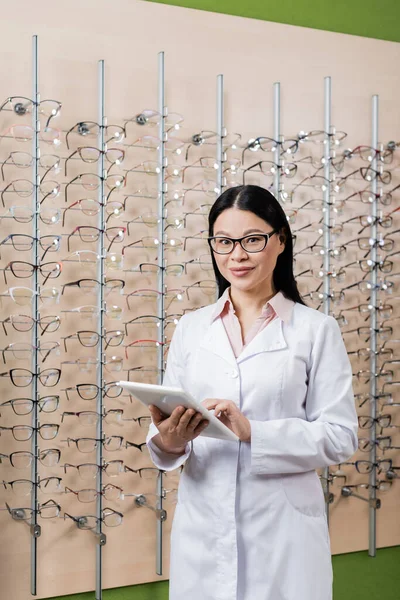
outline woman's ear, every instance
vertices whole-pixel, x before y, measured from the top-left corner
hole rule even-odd
[[[286,238],[286,234],[284,230],[281,230],[278,235],[278,237],[280,244],[280,253],[282,253],[283,252],[285,248]]]

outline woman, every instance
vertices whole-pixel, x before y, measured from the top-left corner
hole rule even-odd
[[[330,600],[332,592],[331,558],[323,492],[315,469],[346,461],[357,450],[357,419],[354,404],[351,369],[338,325],[334,319],[304,305],[293,277],[293,253],[291,233],[283,209],[269,192],[257,186],[248,185],[228,189],[215,202],[209,214],[209,242],[219,290],[219,301],[186,315],[179,321],[170,347],[164,384],[183,388],[217,415],[240,439],[239,443],[198,436],[207,425],[199,413],[179,407],[167,418],[155,407],[151,408],[152,421],[147,441],[153,462],[159,469],[172,470],[184,464],[171,536],[170,600]]]

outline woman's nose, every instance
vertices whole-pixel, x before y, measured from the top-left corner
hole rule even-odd
[[[241,259],[248,258],[248,254],[247,253],[242,247],[238,241],[236,241],[235,244],[233,251],[231,253],[231,257],[237,260]]]

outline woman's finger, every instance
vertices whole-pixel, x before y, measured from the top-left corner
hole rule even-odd
[[[183,406],[179,406],[174,409],[169,418],[170,420],[170,428],[175,428],[179,426],[180,420],[186,409]]]
[[[154,424],[157,426],[163,421],[167,418],[156,406],[150,404],[149,408],[152,418]]]
[[[197,435],[198,435],[208,426],[209,422],[209,421],[204,419],[200,421],[200,422],[196,427],[193,432]]]
[[[202,414],[198,412],[192,417],[187,427],[195,431],[196,428],[203,419],[204,418]]]
[[[180,433],[187,429],[188,426],[192,418],[196,413],[197,412],[193,409],[186,409],[183,415],[181,416],[177,429]]]
[[[220,402],[221,402],[221,399],[217,399],[209,398],[210,399],[206,399],[201,403],[206,409],[211,410]]]

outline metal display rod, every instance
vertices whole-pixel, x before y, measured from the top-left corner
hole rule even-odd
[[[376,418],[377,414],[376,405],[377,383],[376,373],[377,361],[376,351],[377,349],[377,312],[376,308],[377,304],[377,268],[378,253],[376,241],[377,237],[377,179],[376,177],[371,180],[371,190],[373,199],[370,213],[371,219],[370,238],[375,241],[371,247],[371,260],[374,267],[371,272],[371,289],[370,304],[372,308],[370,316],[370,371],[372,375],[370,378],[370,415],[373,420],[373,425],[370,431],[371,450],[369,460],[375,465],[377,461],[376,450]],[[370,500],[369,513],[369,545],[368,554],[372,557],[376,556],[376,469],[373,468],[369,476],[369,496]],[[377,156],[378,140],[379,98],[377,94],[372,97],[372,139],[371,144],[374,153],[370,168],[377,173],[378,170]]]
[[[158,162],[159,166],[158,181],[158,258],[158,315],[160,318],[160,326],[157,335],[159,345],[157,349],[158,375],[158,383],[162,383],[164,371],[164,346],[165,336],[164,332],[165,314],[165,305],[164,301],[165,285],[164,275],[165,271],[165,258],[164,254],[165,230],[165,195],[166,191],[165,174],[165,169],[167,165],[167,159],[165,155],[166,132],[165,131],[165,119],[167,116],[167,109],[165,105],[165,75],[164,52],[158,52],[158,111],[160,116],[158,132],[160,141],[158,152]],[[156,573],[162,576],[163,542],[163,520],[157,517],[156,534]],[[163,473],[160,471],[157,478],[157,494],[158,498],[157,502],[159,511],[163,511]]]
[[[37,521],[39,508],[38,499],[38,485],[39,481],[38,464],[39,451],[38,446],[38,429],[39,425],[38,402],[39,397],[38,390],[38,375],[39,371],[38,354],[39,337],[38,332],[38,321],[39,317],[38,304],[39,293],[38,274],[39,268],[34,268],[32,283],[34,292],[32,309],[33,315],[32,342],[32,371],[34,375],[32,379],[32,396],[34,403],[32,414],[32,426],[31,451],[34,458],[32,462],[31,473],[31,479],[34,483],[31,495],[32,518],[31,523],[31,595],[37,595],[37,540],[41,533],[41,528]],[[39,141],[40,124],[39,119],[39,106],[40,102],[38,72],[38,38],[35,34],[32,41],[33,59],[32,124],[33,131],[32,152],[32,175],[34,186],[32,205],[33,215],[32,226],[33,248],[32,263],[38,267],[40,262],[39,249],[40,232],[39,227],[39,188],[40,184],[39,165],[40,152]]]
[[[216,188],[218,191],[218,195],[222,193],[224,186],[224,177],[223,173],[224,169],[224,163],[226,159],[224,151],[223,142],[226,132],[224,126],[224,78],[222,74],[217,75],[217,130],[216,153],[216,163],[217,167],[216,171],[217,175],[216,180]]]
[[[278,143],[281,141],[280,110],[280,83],[276,81],[273,85],[273,122],[275,146],[275,153],[276,151],[275,161],[277,166],[274,173],[273,194],[280,202],[281,196],[280,181],[281,147]]]
[[[323,199],[323,230],[324,250],[325,248],[323,263],[323,312],[329,316],[331,307],[330,296],[331,292],[330,277],[330,260],[331,238],[330,229],[331,225],[330,194],[331,162],[331,131],[332,127],[331,122],[331,77],[328,76],[324,78],[324,130],[325,134],[324,155],[324,177],[328,184],[324,186]],[[330,478],[329,466],[323,470],[323,476],[322,481],[325,499],[326,515],[329,525],[329,512],[330,502],[332,498],[329,489]]]
[[[98,65],[98,122],[100,126],[98,136],[98,146],[100,153],[98,164],[99,185],[98,198],[100,209],[98,215],[98,230],[99,228],[97,278],[100,283],[97,299],[99,315],[98,322],[99,343],[98,348],[97,383],[99,391],[96,402],[96,409],[99,416],[96,429],[96,437],[99,441],[104,439],[103,424],[103,400],[104,378],[103,368],[104,362],[104,337],[105,333],[104,322],[105,307],[104,302],[105,270],[105,229],[106,225],[105,212],[104,180],[106,175],[104,168],[104,159],[106,147],[104,134],[106,125],[105,108],[105,69],[104,60],[99,60]],[[103,481],[103,469],[99,468],[97,475],[96,486],[98,493],[96,500],[96,515],[97,519],[96,528],[97,541],[96,548],[96,585],[95,594],[96,600],[102,600],[102,548],[106,541],[106,537],[102,530],[103,497],[102,493]],[[103,444],[99,442],[96,449],[96,459],[98,465],[103,465]]]

